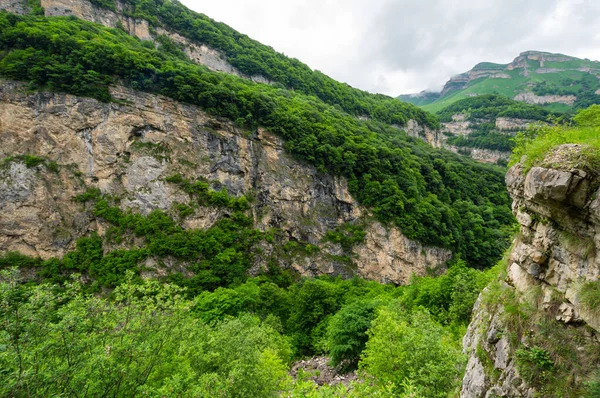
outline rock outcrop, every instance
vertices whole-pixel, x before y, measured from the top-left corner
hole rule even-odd
[[[501,163],[506,164],[510,158],[511,152],[507,151],[494,150],[485,148],[465,147],[459,147],[448,143],[448,137],[456,136],[467,137],[475,132],[478,124],[485,123],[489,123],[494,120],[486,120],[482,119],[470,120],[467,114],[463,113],[458,113],[453,115],[451,121],[442,123],[441,129],[442,133],[436,135],[435,146],[447,149],[451,151],[471,158],[479,162],[497,164]],[[512,136],[518,132],[527,130],[530,124],[539,122],[531,120],[503,117],[498,117],[495,121],[495,132]]]
[[[400,129],[404,129],[409,136],[422,139],[429,144],[436,148],[441,148],[441,138],[439,130],[433,130],[425,126],[420,125],[417,121],[413,120],[409,120],[406,127],[397,127]]]
[[[251,194],[255,198],[251,205],[256,227],[262,231],[275,227],[283,232],[282,246],[286,241],[304,242],[319,246],[321,250],[312,255],[290,255],[279,265],[295,269],[304,275],[358,275],[383,282],[406,283],[412,274],[423,275],[427,269],[442,266],[452,256],[448,250],[426,247],[403,236],[400,230],[371,221],[368,212],[354,201],[343,178],[332,177],[296,160],[284,151],[282,140],[265,130],[243,131],[227,120],[211,117],[196,107],[182,104],[164,97],[142,93],[121,87],[112,87],[111,93],[115,101],[109,104],[70,95],[47,93],[28,93],[24,84],[0,80],[0,158],[29,154],[44,157],[60,166],[55,172],[41,166],[29,168],[16,161],[5,161],[0,171],[0,253],[15,251],[44,258],[63,255],[73,248],[75,239],[95,231],[102,232],[104,227],[92,219],[73,198],[87,187],[99,187],[103,193],[119,196],[122,207],[146,214],[155,209],[170,210],[175,203],[186,203],[191,199],[175,185],[165,181],[165,177],[178,173],[191,180],[206,178],[216,189],[225,188],[232,195]],[[364,223],[365,240],[346,254],[338,244],[322,243],[325,233],[345,223]],[[201,208],[185,220],[184,228],[208,228],[223,214],[219,209]],[[258,257],[256,267],[266,267],[264,256]],[[275,247],[264,247],[265,256]]]
[[[470,357],[463,384],[461,397],[523,397],[548,396],[538,378],[520,374],[517,350],[531,350],[547,344],[544,350],[552,361],[563,362],[560,366],[570,366],[563,356],[565,351],[575,358],[574,366],[582,366],[568,388],[575,392],[581,387],[582,381],[600,365],[600,311],[582,298],[583,286],[600,289],[600,202],[599,194],[600,170],[595,169],[586,154],[586,149],[578,145],[564,145],[557,148],[539,165],[527,171],[521,163],[510,169],[506,177],[507,185],[513,200],[513,211],[520,225],[520,232],[507,259],[506,276],[483,292],[475,307],[473,319],[464,340],[464,350]],[[556,334],[562,337],[554,343],[551,341]]]
[[[554,95],[538,96],[530,92],[521,93],[514,97],[514,100],[529,103],[527,104],[542,105],[556,103],[561,103],[572,107],[577,99],[576,95]]]

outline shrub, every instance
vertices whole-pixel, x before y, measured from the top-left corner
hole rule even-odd
[[[332,365],[336,367],[340,365],[344,371],[352,370],[357,368],[360,356],[364,349],[368,338],[367,332],[375,315],[378,304],[372,301],[359,300],[345,306],[330,319],[327,331],[329,353]]]
[[[421,389],[423,396],[445,398],[458,386],[465,360],[457,344],[453,343],[452,337],[438,324],[433,319],[426,310],[414,311],[411,315],[398,309],[382,308],[372,324],[363,358],[360,363],[361,368],[376,378],[377,382],[382,384],[391,383],[395,386],[395,394],[404,394],[407,383]]]
[[[526,381],[532,385],[539,386],[543,385],[547,379],[552,377],[552,371],[554,367],[554,363],[549,352],[536,346],[535,347],[516,350],[515,355],[517,359],[517,369],[519,373]]]

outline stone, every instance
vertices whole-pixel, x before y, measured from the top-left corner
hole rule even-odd
[[[600,176],[598,172],[587,168],[583,170],[579,169],[581,145],[569,145],[557,146],[541,163],[547,167],[533,167],[526,174],[522,164],[518,163],[507,172],[506,181],[508,190],[513,200],[512,209],[521,227],[508,258],[508,275],[506,289],[514,289],[514,294],[536,307],[538,311],[546,311],[558,321],[569,325],[569,330],[593,330],[597,340],[589,339],[590,343],[597,346],[585,349],[600,350],[600,314],[597,309],[589,310],[579,303],[579,289],[585,281],[597,281],[600,275],[600,260],[598,255],[600,248],[600,198],[590,199],[590,187],[600,185]],[[481,305],[481,296],[473,310],[473,316],[463,342],[463,351],[469,355],[470,366],[464,376],[461,397],[533,397],[541,394],[519,376],[508,340],[503,333],[499,339],[496,331],[503,329],[502,318],[498,315],[502,310],[502,306],[487,308]],[[478,349],[491,359],[499,373],[481,375],[480,370],[474,366],[476,353]],[[486,379],[484,387],[473,393],[473,381]],[[488,330],[484,340],[477,333],[482,330]],[[526,333],[522,337],[521,344],[528,344],[528,338]],[[532,329],[529,333],[537,333]]]
[[[213,183],[215,189],[226,188],[230,194],[241,195],[253,190],[256,200],[251,204],[256,228],[264,231],[277,226],[291,238],[322,246],[322,250],[314,256],[281,260],[281,266],[296,269],[301,275],[314,276],[323,274],[349,276],[356,275],[382,282],[406,284],[413,275],[425,275],[429,268],[441,268],[452,255],[448,249],[424,246],[405,237],[399,229],[368,220],[365,225],[366,239],[350,253],[344,253],[338,245],[322,245],[322,239],[328,231],[345,223],[370,219],[368,212],[351,197],[346,179],[318,172],[314,167],[299,162],[285,152],[282,140],[262,128],[253,136],[244,135],[232,122],[212,117],[196,107],[182,104],[165,97],[143,93],[119,86],[110,87],[113,98],[127,100],[127,104],[101,103],[92,99],[53,93],[26,93],[25,84],[0,80],[0,133],[2,137],[1,158],[18,153],[42,154],[49,159],[78,171],[86,184],[121,198],[121,208],[147,214],[156,209],[171,211],[173,203],[188,203],[190,196],[164,179],[168,176],[179,173],[191,180],[202,178]],[[12,162],[0,171],[0,253],[19,249],[45,258],[63,255],[73,248],[77,239],[99,228],[82,206],[71,199],[85,188],[63,167],[59,175],[48,173],[43,167],[28,169],[20,162]],[[188,228],[209,228],[223,214],[218,211],[198,210],[182,224]],[[264,255],[258,256],[252,270],[263,269],[273,248],[264,247]],[[353,256],[356,266],[352,268],[334,257],[344,255]]]
[[[565,202],[566,200],[568,191],[573,179],[573,173],[539,167],[533,167],[527,175],[524,188],[524,196],[526,200],[535,201],[548,201]]]
[[[571,323],[579,320],[577,312],[575,308],[572,304],[568,303],[562,303],[558,309],[559,315],[556,316],[556,320],[566,323]]]
[[[486,376],[484,367],[476,356],[470,356],[465,373],[465,379],[464,377],[460,396],[466,398],[478,398],[483,397],[486,391]]]
[[[548,256],[545,254],[539,251],[535,251],[532,255],[531,257],[532,261],[536,263],[536,264],[543,265],[548,261]]]
[[[497,369],[506,370],[510,361],[510,345],[507,338],[503,335],[496,345],[495,359],[494,366]]]

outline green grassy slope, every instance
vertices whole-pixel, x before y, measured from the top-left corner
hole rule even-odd
[[[574,104],[552,103],[543,105],[550,110],[561,112],[584,108],[592,104],[600,103],[600,96],[595,93],[600,87],[600,62],[580,59],[559,54],[555,54],[535,52],[527,52],[522,54],[509,64],[496,64],[485,62],[478,64],[470,71],[462,75],[459,79],[453,78],[447,83],[442,95],[436,101],[415,103],[430,112],[438,112],[455,102],[465,98],[487,94],[496,94],[512,98],[522,93],[531,93],[538,96],[558,95],[563,96],[573,95],[577,98]]]

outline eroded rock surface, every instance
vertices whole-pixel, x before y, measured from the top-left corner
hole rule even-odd
[[[600,186],[600,174],[583,161],[586,149],[579,145],[564,145],[553,150],[540,165],[526,171],[521,163],[510,169],[506,177],[508,189],[513,199],[513,211],[520,225],[520,234],[516,239],[507,261],[507,275],[503,286],[515,296],[530,303],[538,314],[561,324],[568,333],[584,337],[585,349],[582,342],[563,341],[565,345],[579,344],[575,352],[600,351],[600,313],[581,302],[580,291],[585,283],[599,283],[600,279],[600,226],[598,190]],[[461,397],[531,397],[540,394],[519,375],[515,361],[515,351],[518,347],[506,337],[513,326],[507,323],[502,305],[483,305],[485,291],[474,308],[473,318],[463,342],[464,351],[469,355],[469,364],[463,382]],[[527,346],[528,338],[524,337],[518,345]],[[538,332],[531,329],[530,335]]]
[[[155,209],[169,210],[176,203],[187,203],[191,198],[175,185],[165,181],[165,177],[179,173],[189,179],[206,178],[216,190],[223,188],[235,196],[251,193],[254,199],[251,206],[256,228],[265,231],[271,228],[281,229],[285,241],[306,242],[323,248],[311,256],[292,255],[281,261],[281,266],[295,269],[304,275],[357,275],[384,282],[405,283],[413,274],[424,275],[427,268],[439,268],[452,256],[448,250],[426,247],[403,236],[399,229],[386,227],[369,219],[367,211],[359,206],[349,194],[346,180],[321,173],[309,165],[299,162],[285,152],[281,140],[265,130],[243,131],[227,120],[211,117],[197,107],[181,104],[164,97],[142,93],[121,87],[113,87],[110,94],[121,103],[101,103],[95,100],[68,95],[47,93],[27,94],[24,84],[2,81],[0,85],[0,158],[23,154],[36,154],[61,165],[59,172],[53,172],[42,166],[27,168],[21,163],[10,162],[0,175],[0,252],[17,251],[44,258],[63,255],[73,249],[76,238],[103,229],[72,198],[89,187],[99,187],[103,193],[119,196],[122,207],[146,214]],[[366,239],[346,254],[338,244],[322,243],[326,233],[343,223],[365,223]],[[208,228],[223,214],[221,209],[198,209],[182,225],[188,228]],[[274,247],[264,247],[264,256],[258,256],[256,270],[266,266],[267,257]]]

